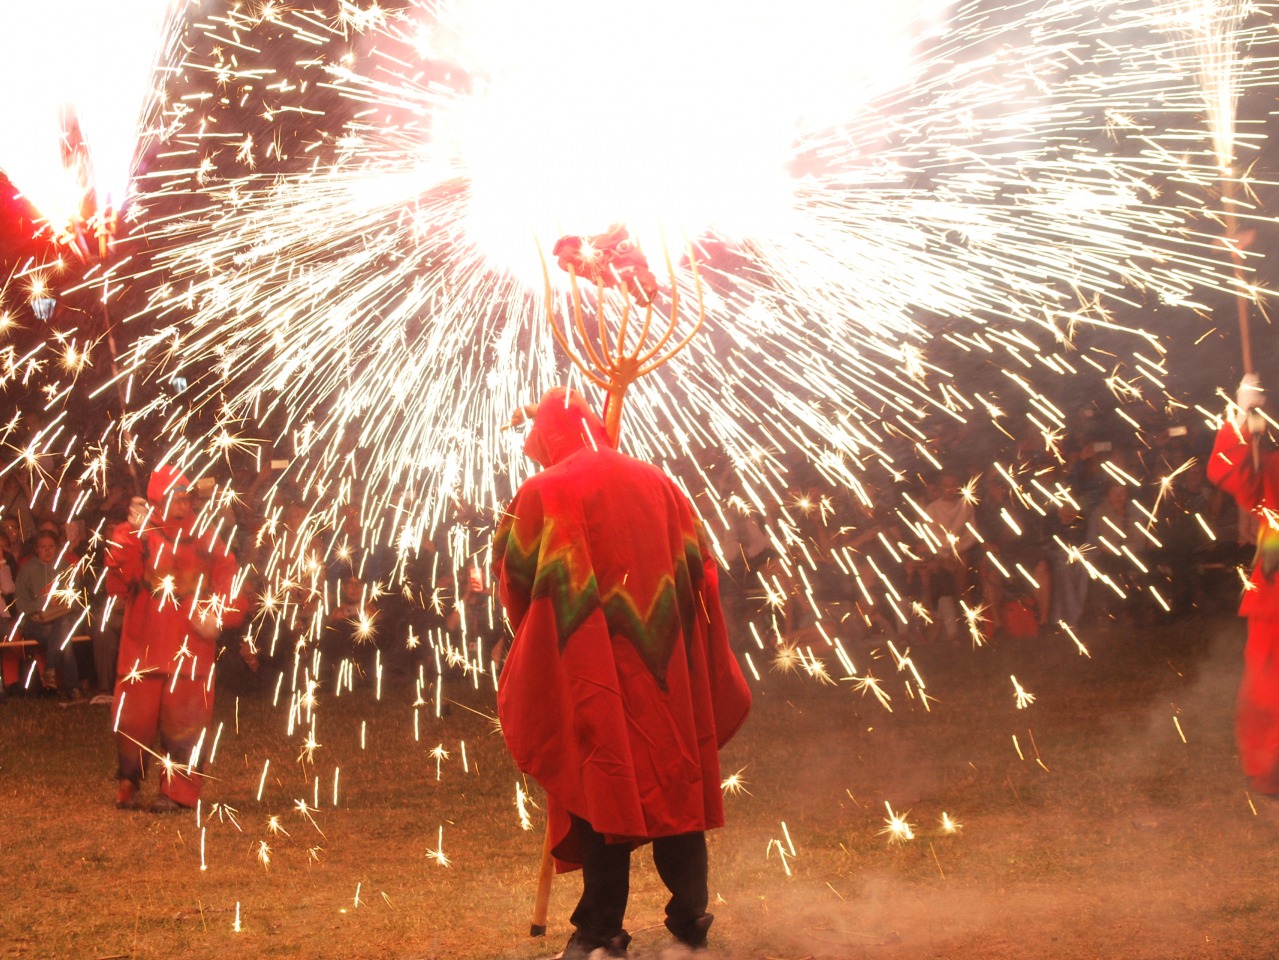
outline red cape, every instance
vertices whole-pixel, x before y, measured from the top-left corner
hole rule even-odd
[[[214,639],[201,636],[191,625],[194,601],[219,597],[224,605],[222,624],[231,629],[243,623],[245,605],[237,592],[239,565],[228,547],[210,533],[197,534],[193,521],[152,526],[141,536],[127,521],[116,526],[106,547],[107,592],[125,601],[118,656],[118,676],[124,676],[135,669],[170,676],[182,668],[186,657],[194,657],[204,677],[212,667],[217,653]]]
[[[1209,480],[1231,495],[1242,509],[1252,512],[1259,519],[1258,548],[1248,587],[1244,592],[1239,611],[1240,616],[1279,621],[1279,531],[1275,522],[1275,511],[1279,510],[1279,451],[1262,446],[1255,464],[1251,437],[1247,430],[1227,421],[1219,431],[1207,469]]]
[[[718,749],[737,731],[750,709],[750,692],[728,643],[717,591],[717,568],[688,499],[660,469],[609,449],[602,425],[578,395],[558,391],[541,401],[528,449],[551,466],[522,485],[499,528],[494,547],[495,574],[515,635],[501,678],[498,705],[504,736],[518,767],[542,784],[548,795],[557,866],[563,871],[579,865],[567,814],[576,814],[611,839],[639,841],[722,826],[723,810]]]

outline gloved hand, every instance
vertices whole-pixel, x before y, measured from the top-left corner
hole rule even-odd
[[[151,509],[147,500],[136,496],[131,499],[128,512],[128,523],[139,533],[151,515]]]
[[[189,622],[192,629],[200,638],[207,640],[216,640],[222,632],[222,626],[220,618],[210,607],[202,604],[192,612]]]
[[[1236,426],[1240,428],[1250,425],[1255,410],[1263,405],[1265,401],[1265,392],[1256,373],[1246,373],[1241,381],[1236,396],[1236,403],[1237,411],[1235,419]]]

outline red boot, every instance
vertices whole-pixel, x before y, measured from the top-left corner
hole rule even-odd
[[[116,808],[123,810],[141,810],[143,805],[137,795],[137,787],[131,780],[121,778],[118,782]]]

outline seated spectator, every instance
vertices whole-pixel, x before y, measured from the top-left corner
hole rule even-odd
[[[926,531],[932,553],[921,571],[927,606],[937,614],[948,637],[957,637],[956,610],[942,609],[942,598],[949,598],[952,605],[967,595],[972,585],[977,543],[975,510],[971,498],[963,494],[957,474],[944,469],[937,477],[934,487],[937,495],[923,507],[931,520]]]
[[[1109,614],[1111,598],[1119,599],[1129,597],[1144,586],[1148,572],[1145,560],[1153,543],[1143,530],[1145,517],[1132,502],[1126,484],[1114,483],[1108,487],[1102,500],[1090,514],[1087,535],[1087,543],[1094,548],[1089,558],[1109,587],[1103,594],[1102,614]]]
[[[58,538],[50,531],[42,531],[35,539],[35,555],[22,566],[15,581],[15,609],[24,616],[20,628],[24,637],[44,643],[46,660],[45,687],[57,690],[60,698],[68,703],[85,699],[79,687],[79,675],[75,652],[69,636],[77,620],[74,608],[76,586],[76,570],[68,561],[65,550],[60,550]]]
[[[34,534],[23,544],[19,561],[20,565],[24,565],[30,559],[37,555],[37,541],[39,537],[46,534],[52,536],[61,547],[63,540],[61,534],[60,524],[50,517],[37,521]]]

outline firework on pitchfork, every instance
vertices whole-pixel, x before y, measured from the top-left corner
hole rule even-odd
[[[556,243],[553,253],[570,278],[573,329],[556,318],[554,294],[546,261],[542,259],[547,314],[553,334],[569,359],[589,381],[607,392],[603,421],[610,441],[615,448],[619,441],[623,400],[630,385],[670,360],[691,342],[703,325],[705,315],[700,276],[690,247],[689,258],[697,301],[696,319],[690,331],[672,345],[679,322],[679,290],[669,253],[664,256],[670,281],[669,314],[652,344],[648,341],[654,329],[654,302],[659,288],[641,251],[628,237],[625,227],[615,225],[605,234],[587,238],[566,235]],[[595,282],[596,335],[589,333],[584,318],[579,276]],[[615,331],[610,331],[608,290],[621,292]],[[632,347],[627,344],[636,302],[645,311]],[[572,331],[582,347],[580,353],[569,340]]]
[[[648,338],[654,330],[654,302],[660,289],[639,247],[630,240],[626,228],[615,224],[604,234],[592,237],[564,236],[552,250],[560,267],[569,273],[573,324],[572,330],[556,318],[555,297],[546,260],[542,258],[547,316],[555,337],[567,356],[589,381],[607,392],[603,422],[610,442],[616,449],[620,438],[622,407],[629,386],[671,359],[692,341],[704,323],[704,307],[700,277],[690,248],[689,257],[697,300],[697,316],[691,330],[673,345],[679,320],[679,291],[669,252],[665,257],[670,283],[670,312],[651,346]],[[545,935],[551,885],[554,876],[551,825],[548,818],[540,862],[530,936]],[[584,318],[579,276],[595,283],[596,337],[591,337]],[[607,291],[619,291],[621,299],[615,332],[610,329]],[[633,301],[645,310],[638,334],[629,347],[627,336],[632,320]],[[574,331],[583,351],[575,350],[569,335]]]

